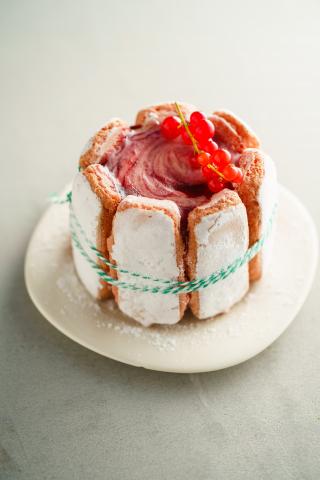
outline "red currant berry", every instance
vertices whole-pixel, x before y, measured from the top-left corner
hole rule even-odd
[[[198,125],[201,121],[206,120],[206,115],[203,113],[199,111],[196,111],[192,113],[190,117],[190,123],[194,125]]]
[[[196,125],[195,124],[194,131],[194,135],[196,139],[200,142],[202,142],[209,139],[210,138],[214,136],[215,130],[214,126],[212,122],[206,119],[204,119]]]
[[[203,153],[198,154],[197,159],[198,161],[201,166],[204,166],[211,162],[211,158],[210,154],[206,152],[201,152]]]
[[[237,183],[238,184],[242,183],[243,179],[243,173],[241,169],[237,167],[236,166],[237,170],[237,176],[233,179],[233,183]]]
[[[173,139],[179,136],[181,128],[180,129],[181,121],[178,116],[170,116],[166,118],[162,121],[161,127],[161,131],[165,138],[169,139]]]
[[[181,135],[183,142],[187,145],[192,145],[192,141],[187,131],[183,126],[181,129]]]
[[[200,149],[211,154],[213,156],[218,149],[218,146],[216,142],[214,142],[211,138],[202,142],[199,142],[199,145]]]
[[[227,165],[231,162],[231,156],[230,152],[225,149],[218,149],[215,153],[213,157],[213,161],[217,167],[221,170]]]
[[[212,178],[212,177],[216,175],[214,171],[207,166],[203,166],[202,169],[202,173],[205,179],[209,182]]]
[[[208,185],[209,189],[214,193],[216,193],[222,190],[225,186],[224,182],[222,181],[221,180],[219,176],[215,175],[209,182]]]
[[[189,161],[190,162],[190,166],[194,169],[196,169],[200,168],[200,167],[197,156],[192,156]]]
[[[233,164],[228,164],[223,168],[222,173],[223,175],[226,180],[232,182],[237,177],[238,173],[238,167],[237,167]]]

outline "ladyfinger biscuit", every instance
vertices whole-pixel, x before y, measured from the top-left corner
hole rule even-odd
[[[149,122],[159,123],[165,118],[170,115],[177,115],[175,103],[165,103],[151,106],[138,112],[136,119],[136,125],[142,125]],[[191,113],[196,110],[196,107],[190,104],[184,103],[179,103],[180,108],[184,116],[188,119]]]
[[[219,111],[215,111],[213,114],[221,118],[222,118],[229,123],[242,139],[243,148],[259,148],[260,142],[257,136],[251,129],[243,120],[236,116],[232,112],[225,110],[221,110]]]
[[[278,192],[276,169],[274,164],[270,157],[257,149],[248,149],[243,152],[239,159],[239,166],[243,169],[244,177],[242,184],[236,186],[236,190],[245,206],[247,211],[249,228],[249,244],[250,246],[260,239],[266,230],[269,222],[274,212],[273,211],[277,202]],[[274,227],[271,234],[266,241],[262,249],[251,261],[249,265],[250,281],[254,281],[260,279],[264,270],[268,267],[274,234]]]
[[[246,210],[237,193],[229,189],[225,189],[213,196],[209,202],[196,208],[189,214],[188,221],[189,243],[187,260],[189,277],[192,279],[205,277],[228,266],[247,251],[249,239],[248,224]],[[190,306],[194,315],[200,319],[204,319],[227,311],[246,294],[249,287],[248,265],[245,264],[227,277],[208,287],[191,294]]]
[[[90,243],[94,246],[108,259],[109,257],[107,244],[107,240],[111,232],[112,224],[112,220],[117,207],[121,200],[121,195],[116,181],[106,167],[97,164],[87,167],[83,172],[79,172],[74,179],[72,190],[72,206],[74,214],[81,228],[74,221],[73,226],[82,246],[91,259],[97,263],[109,274],[109,267],[99,260],[87,244],[82,229]],[[76,267],[79,277],[92,295],[96,298],[101,299],[108,298],[111,293],[111,287],[99,278],[95,270],[89,265],[87,260],[80,253],[73,241],[73,254]]]
[[[85,168],[90,165],[99,163],[104,165],[107,161],[109,156],[119,152],[123,147],[128,130],[128,124],[120,119],[113,119],[100,129],[89,141],[85,147],[79,161],[79,165],[81,168]]]
[[[180,231],[180,214],[178,208],[173,202],[165,200],[159,200],[130,195],[121,201],[113,220],[112,235],[110,239],[110,254],[119,267],[154,277],[175,281],[179,280],[184,281],[183,246]],[[175,324],[182,318],[187,304],[187,295],[183,294],[180,295],[133,291],[128,289],[114,288],[115,297],[121,311],[147,327],[152,324]],[[158,286],[162,284],[116,272],[118,279],[141,285]]]
[[[237,152],[241,152],[245,149],[251,147],[258,148],[260,144],[258,137],[255,134],[243,121],[230,112],[226,111],[216,111],[209,117],[215,126],[215,139],[224,143],[227,147]]]

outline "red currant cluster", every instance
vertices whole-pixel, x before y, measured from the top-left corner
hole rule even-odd
[[[191,114],[189,123],[184,117],[178,104],[176,104],[177,111],[179,116],[170,116],[164,119],[161,125],[161,133],[168,139],[176,139],[180,134],[184,143],[188,145],[193,145],[195,156],[191,158],[191,164],[192,168],[202,168],[203,177],[207,180],[209,189],[215,193],[220,191],[227,186],[228,182],[241,183],[243,179],[243,175],[242,170],[231,162],[231,155],[229,151],[218,147],[217,143],[213,141],[212,137],[214,136],[215,128],[213,124],[202,112],[196,111]]]

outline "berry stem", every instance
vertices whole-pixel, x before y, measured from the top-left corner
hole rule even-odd
[[[180,128],[184,127],[192,143],[194,150],[194,151],[198,156],[202,154],[204,154],[208,155],[208,153],[201,149],[199,147],[196,139],[190,130],[188,122],[186,120],[178,102],[175,102],[175,104],[176,110],[181,121],[181,125],[177,126],[177,130]],[[225,181],[229,182],[228,181],[228,178],[212,163],[207,163],[206,167],[214,172],[221,178]],[[200,112],[195,112],[198,113]]]
[[[197,143],[189,128],[188,124],[184,116],[178,103],[176,101],[175,103],[176,109],[179,116],[183,125],[187,132],[192,142],[194,149],[197,154],[201,153],[201,151],[198,147]],[[225,178],[221,172],[213,165],[208,163],[207,167],[212,170],[218,175],[225,180]]]
[[[195,139],[191,132],[184,116],[178,103],[176,101],[175,103],[176,109],[179,116],[183,125],[185,128],[192,142],[193,147],[196,153],[199,154],[200,152],[200,151],[197,144]]]
[[[212,164],[210,163],[211,164],[207,164],[207,167],[212,170],[218,175],[225,180],[225,178],[223,174]]]

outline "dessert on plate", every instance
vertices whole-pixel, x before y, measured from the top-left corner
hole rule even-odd
[[[246,294],[252,282],[260,279],[266,269],[272,245],[272,234],[268,236],[259,252],[248,262],[239,262],[238,268],[215,283],[187,293],[157,293],[111,285],[101,278],[91,264],[96,263],[108,275],[120,281],[142,286],[148,282],[185,282],[208,277],[215,272],[225,269],[237,259],[244,258],[248,249],[261,239],[268,227],[277,199],[276,169],[273,162],[260,148],[260,141],[247,125],[232,113],[220,110],[206,116],[190,104],[167,103],[140,110],[132,127],[119,118],[109,121],[92,137],[80,158],[79,169],[72,186],[72,211],[77,221],[73,228],[87,255],[83,255],[73,239],[73,255],[76,271],[88,291],[100,301],[113,295],[120,311],[146,326],[154,324],[175,324],[181,320],[188,307],[198,319],[204,319],[227,311]],[[101,253],[97,258],[95,248]]]

